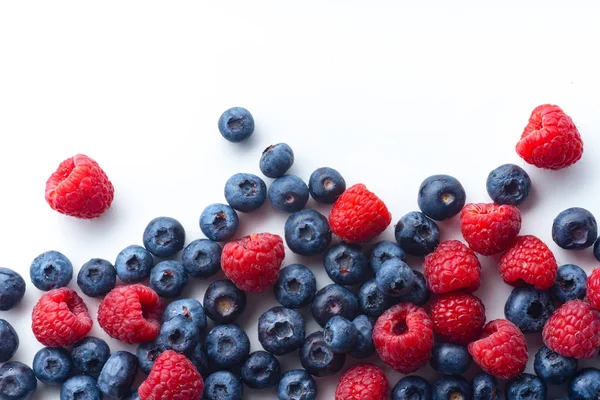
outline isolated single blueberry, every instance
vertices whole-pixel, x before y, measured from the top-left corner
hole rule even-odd
[[[144,247],[155,256],[164,258],[173,256],[179,251],[183,249],[185,241],[185,231],[182,225],[176,219],[168,217],[157,217],[150,222],[145,229],[143,236]]]
[[[150,273],[154,263],[152,255],[146,248],[136,245],[130,245],[121,251],[118,255],[115,261],[115,267],[117,275],[121,281],[129,284],[142,282],[150,276]]]
[[[227,140],[234,143],[240,142],[251,136],[254,131],[255,126],[253,117],[249,111],[242,107],[233,107],[223,112],[218,121],[218,128],[222,136]]]
[[[102,400],[102,393],[98,387],[95,379],[88,375],[77,375],[70,378],[61,386],[60,395],[60,400],[78,400],[82,399],[87,400]]]
[[[261,315],[258,321],[258,337],[259,341],[265,350],[275,355],[284,355],[296,350],[302,345],[305,337],[305,323],[303,318],[297,311],[283,307],[278,306],[270,309]]]
[[[598,237],[598,231],[596,219],[588,210],[578,207],[574,207],[562,211],[554,220],[552,228],[552,237],[554,241],[559,247],[569,250],[577,250],[586,248],[592,246]]]
[[[57,347],[53,348],[49,347],[44,347],[38,351],[34,357],[32,365],[34,373],[37,379],[46,384],[51,385],[56,385],[61,384],[69,378],[74,366],[70,355],[68,351],[61,347]]]
[[[309,209],[305,209],[294,213],[288,217],[284,227],[285,239],[287,245],[294,253],[306,256],[311,256],[324,252],[331,241],[332,235],[327,218],[315,210]]]
[[[89,297],[100,297],[106,295],[115,287],[117,274],[114,266],[107,260],[97,258],[93,258],[82,266],[77,277],[77,283],[82,292]]]
[[[313,172],[310,177],[308,186],[310,194],[315,201],[326,204],[333,204],[337,199],[346,189],[346,182],[340,173],[335,169],[327,167],[322,167]]]
[[[430,218],[434,220],[441,221],[451,218],[459,213],[465,204],[466,200],[466,193],[461,183],[454,177],[447,175],[434,175],[425,179],[420,186],[418,194],[418,205],[421,211]]]
[[[180,262],[172,260],[167,260],[159,263],[152,269],[150,277],[150,286],[159,296],[167,298],[175,298],[180,296],[189,279],[186,271]]]
[[[37,388],[37,381],[33,370],[26,365],[20,362],[8,362],[0,367],[0,399],[15,400],[30,400]]]
[[[253,174],[245,173],[237,173],[230,177],[226,182],[224,191],[225,199],[232,208],[238,211],[246,213],[256,210],[264,204],[267,194],[267,188],[265,182],[259,177]]]
[[[421,212],[410,212],[401,218],[395,227],[395,238],[400,247],[410,255],[419,256],[424,256],[434,251],[439,244],[440,240],[440,234],[439,229],[436,223]]]
[[[110,356],[110,347],[104,340],[93,336],[89,336],[74,344],[71,353],[71,355],[75,368],[79,371],[85,374],[96,376],[100,373],[104,365]]]
[[[207,377],[204,383],[204,388],[202,400],[243,400],[243,385],[240,377],[229,371],[217,371]]]
[[[58,288],[67,286],[73,278],[73,266],[69,259],[61,253],[57,251],[48,251],[41,254],[34,259],[30,266],[30,277],[32,282],[35,287],[43,291],[47,291]]]
[[[316,400],[318,391],[316,382],[312,376],[305,369],[295,369],[286,372],[279,382],[277,390],[278,400]]]
[[[8,268],[0,267],[0,310],[5,311],[9,310],[16,306],[22,299],[25,293],[26,285],[24,280],[20,274]]]
[[[241,378],[244,383],[251,388],[256,389],[262,389],[275,386],[279,382],[281,375],[281,368],[278,360],[271,354],[264,351],[258,351],[250,354],[242,366],[241,371]]]
[[[504,312],[507,319],[512,322],[524,332],[541,332],[546,322],[555,310],[551,297],[548,292],[538,290],[532,287],[519,287],[513,289],[505,304]]]
[[[536,354],[534,361],[534,370],[537,376],[538,376],[546,382],[555,385],[560,385],[568,381],[576,374],[578,363],[576,359],[569,357],[565,357],[551,350],[547,346],[542,346]]]
[[[399,380],[392,390],[391,397],[392,400],[432,400],[432,389],[430,384],[423,378],[419,376],[411,375],[413,376],[406,376]],[[461,400],[460,398],[451,400]]]
[[[294,175],[285,175],[276,179],[270,186],[268,192],[268,198],[273,208],[280,211],[291,213],[298,211],[304,208],[309,198],[309,192],[307,186],[302,179]]]
[[[205,314],[212,320],[220,324],[232,323],[237,317],[243,313],[246,307],[247,298],[246,293],[238,288],[229,280],[219,280],[211,283],[205,292],[203,301]]]
[[[531,180],[528,174],[519,166],[512,164],[504,164],[490,172],[487,179],[486,186],[487,191],[491,199],[497,204],[507,204],[516,206],[523,203],[528,197],[531,187]]]
[[[233,208],[228,205],[216,203],[210,205],[205,208],[200,217],[199,224],[202,231],[207,238],[216,242],[227,241],[233,238],[239,225],[239,220],[237,214]]]
[[[266,148],[263,152],[260,159],[259,166],[262,173],[269,178],[278,178],[282,176],[290,169],[294,162],[294,153],[290,146],[285,143],[280,143],[278,144],[272,145]]]
[[[343,285],[354,285],[363,283],[367,279],[369,272],[369,268],[368,259],[366,254],[359,245],[342,242],[332,247],[325,253],[324,260],[324,266],[326,272],[333,282]]]
[[[383,263],[381,267],[376,274],[376,282],[380,291],[387,295],[396,297],[408,295],[412,289],[415,281],[415,275],[408,265],[399,259],[392,259]]]
[[[184,248],[182,256],[182,263],[185,269],[190,276],[205,279],[211,277],[221,270],[221,266],[220,259],[221,259],[222,249],[218,243],[207,239],[199,239],[191,242]]]
[[[277,301],[285,307],[294,309],[303,307],[311,303],[316,293],[316,280],[315,276],[311,270],[305,266],[300,264],[292,264],[281,269],[278,279],[273,287],[274,295]]]
[[[557,276],[554,284],[550,289],[550,293],[555,300],[562,304],[575,299],[584,299],[586,295],[587,274],[583,269],[576,265],[571,264],[567,264],[559,267],[557,272]]]
[[[206,346],[209,363],[217,369],[221,369],[240,368],[242,364],[246,359],[250,352],[250,343],[247,335],[238,325],[233,324],[215,326],[209,333],[206,339]]]

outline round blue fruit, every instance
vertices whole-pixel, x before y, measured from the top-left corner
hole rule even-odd
[[[333,204],[337,199],[346,189],[346,182],[340,173],[335,169],[327,167],[322,167],[313,172],[310,177],[308,186],[310,194],[315,201],[326,204]]]
[[[93,258],[84,264],[80,270],[77,277],[77,283],[82,292],[89,297],[100,297],[105,295],[108,293],[115,287],[117,274],[114,266],[107,260],[97,258]]]
[[[77,400],[81,399],[90,400],[102,400],[102,393],[98,387],[95,379],[88,375],[76,375],[67,380],[61,387],[60,396],[60,400]]]
[[[413,285],[408,294],[401,296],[395,298],[397,303],[404,302],[408,302],[414,304],[418,306],[423,306],[429,300],[431,293],[427,285],[425,277],[423,273],[419,271],[413,270],[414,277],[414,281]]]
[[[333,246],[325,253],[324,260],[324,266],[326,272],[332,281],[341,285],[354,285],[364,283],[368,277],[369,271],[368,259],[366,254],[359,245],[342,242]]]
[[[331,241],[332,235],[327,218],[315,210],[307,209],[293,213],[287,220],[284,229],[286,243],[292,252],[305,256],[312,256],[323,252],[327,247]]]
[[[208,357],[204,346],[201,340],[196,347],[190,352],[186,353],[186,355],[202,376],[208,375],[209,371],[209,366]]]
[[[512,322],[524,332],[541,332],[546,322],[550,317],[554,311],[554,305],[550,295],[545,291],[541,291],[531,287],[519,287],[513,289],[505,304],[504,311],[506,318]]]
[[[238,288],[229,280],[218,280],[209,285],[205,293],[203,302],[206,315],[212,320],[221,324],[232,323],[237,317],[243,313],[246,307],[247,300],[246,293]]]
[[[3,319],[0,319],[0,363],[5,362],[11,359],[19,348],[19,338],[17,333],[9,322]]]
[[[415,281],[415,276],[412,270],[406,263],[398,259],[392,259],[385,262],[378,271],[376,275],[376,282],[380,291],[389,296],[397,297],[404,296],[410,293]]]
[[[37,388],[37,380],[32,369],[20,362],[8,362],[0,367],[0,399],[21,400],[26,400],[31,399]]]
[[[536,375],[548,383],[556,385],[560,385],[568,381],[576,374],[578,363],[576,359],[569,357],[565,357],[551,350],[547,346],[542,346],[536,354],[534,361],[534,368]]]
[[[238,325],[233,324],[215,326],[209,333],[206,339],[206,346],[209,363],[218,369],[239,368],[249,355],[250,349],[250,343],[247,335]]]
[[[174,301],[168,305],[163,313],[162,319],[163,323],[172,319],[177,316],[181,316],[192,321],[197,326],[199,333],[203,333],[206,329],[207,323],[206,315],[204,311],[204,308],[200,302],[191,298],[183,298]]]
[[[333,316],[327,323],[324,328],[323,334],[324,340],[328,347],[335,353],[347,353],[354,349],[356,345],[358,333],[353,323],[341,316]]]
[[[218,121],[218,128],[222,136],[227,140],[234,143],[240,142],[251,136],[254,131],[254,121],[253,117],[249,111],[242,107],[234,107],[223,112]]]
[[[570,400],[595,400],[599,398],[600,394],[600,370],[596,368],[584,368],[578,372],[576,376],[570,381],[568,391]]]
[[[269,200],[273,208],[280,211],[291,213],[302,210],[305,206],[308,200],[309,196],[308,188],[302,179],[294,175],[284,175],[273,182],[269,188],[268,193]]]
[[[347,319],[352,320],[358,315],[359,305],[357,297],[347,289],[342,286],[335,284],[331,284],[324,287],[317,292],[313,301],[311,309],[313,317],[320,326],[324,327],[329,319],[336,315],[340,315]]]
[[[523,203],[528,197],[531,187],[531,180],[528,174],[519,166],[512,164],[504,164],[490,172],[487,179],[486,186],[487,191],[491,199],[497,204],[505,204],[517,206]]]
[[[174,256],[179,251],[183,249],[185,241],[185,231],[182,225],[176,219],[168,217],[157,217],[150,222],[145,229],[143,236],[143,244],[146,249],[155,256],[163,258]]]
[[[401,218],[395,227],[395,238],[400,247],[408,254],[416,256],[424,256],[434,251],[440,243],[440,234],[439,229],[436,223],[421,212],[410,212]]]
[[[316,400],[318,391],[317,389],[317,385],[313,377],[304,369],[294,369],[286,372],[282,377],[278,385],[277,391],[278,399],[281,400]]]
[[[228,205],[217,203],[209,205],[205,208],[200,217],[199,224],[202,231],[207,238],[216,242],[227,241],[233,238],[239,226],[239,220],[237,214],[233,208]]]
[[[557,272],[557,276],[554,285],[550,288],[550,292],[553,298],[560,303],[563,304],[571,300],[580,299],[584,299],[586,295],[587,275],[583,269],[576,265],[571,264],[567,264],[559,267]]]
[[[241,377],[243,382],[249,387],[255,389],[262,389],[275,386],[279,382],[281,375],[281,369],[279,361],[271,354],[264,351],[257,351],[250,354],[249,356],[242,366],[241,371]]]
[[[497,381],[495,377],[486,373],[480,373],[473,378],[473,400],[500,400],[501,392]]]
[[[246,213],[259,209],[265,202],[267,194],[267,187],[264,181],[259,177],[253,174],[247,173],[237,173],[230,177],[225,184],[224,194],[227,202],[232,208],[238,211]]]
[[[430,362],[433,369],[443,374],[452,374],[461,375],[467,370],[471,363],[472,359],[466,347],[449,343],[438,343],[433,347]]]
[[[218,243],[207,239],[199,239],[191,242],[184,248],[182,256],[182,263],[187,273],[193,277],[205,279],[211,277],[221,270],[221,265],[220,261],[221,257],[222,249]]]
[[[284,355],[296,350],[302,345],[305,337],[305,322],[301,315],[295,310],[278,306],[270,309],[261,315],[258,321],[258,337],[259,341],[265,350],[276,355]]]
[[[373,273],[377,273],[383,263],[389,260],[394,259],[398,259],[402,261],[406,261],[406,257],[404,252],[396,243],[386,240],[382,240],[377,243],[370,249],[368,259],[370,267]]]
[[[598,240],[596,240],[593,247],[593,253],[596,260],[600,261],[600,239]]]
[[[48,251],[41,254],[34,259],[30,266],[30,277],[34,286],[40,290],[47,291],[58,288],[65,287],[69,284],[73,276],[73,266],[69,259],[61,253],[57,251]]]
[[[282,176],[290,169],[294,162],[294,153],[290,146],[285,143],[279,143],[268,147],[263,151],[259,163],[260,171],[266,176],[270,178],[278,178]]]
[[[580,250],[592,246],[598,237],[598,231],[596,219],[588,210],[578,207],[574,207],[562,211],[554,220],[552,228],[552,237],[554,241],[559,247],[569,250]]]
[[[22,299],[25,293],[26,285],[24,280],[20,274],[8,268],[0,267],[0,310],[5,311],[9,310],[16,306]]]
[[[168,346],[164,343],[160,343],[156,340],[152,340],[141,344],[137,347],[136,353],[139,363],[139,367],[145,374],[149,374],[156,360],[164,351],[168,350]]]
[[[315,276],[311,270],[302,264],[292,264],[281,269],[278,279],[273,287],[274,295],[277,301],[285,307],[294,309],[301,308],[311,303],[316,294],[316,280]]]
[[[375,350],[372,336],[373,328],[373,324],[369,318],[365,315],[360,315],[353,320],[352,322],[357,332],[357,340],[354,349],[349,354],[354,358],[361,359],[366,358],[374,354]]]
[[[324,336],[322,331],[317,331],[308,336],[300,349],[300,362],[304,369],[314,376],[321,377],[333,375],[339,372],[343,368],[345,360],[345,354],[339,353],[334,353],[327,345],[324,340]]]
[[[425,179],[420,186],[418,194],[418,205],[420,209],[425,215],[434,220],[439,221],[447,220],[458,214],[464,206],[466,201],[466,193],[461,183],[454,177],[447,175],[434,175]]]
[[[547,392],[546,384],[538,377],[531,374],[525,373],[518,376],[518,377],[508,381],[506,388],[506,400],[546,400]]]
[[[138,366],[138,362],[136,356],[126,351],[118,351],[111,355],[102,369],[97,381],[98,386],[101,392],[106,395],[113,398],[120,398],[129,393],[137,372]]]
[[[75,368],[80,372],[94,376],[97,376],[101,371],[104,365],[110,356],[110,346],[103,340],[96,337],[89,336],[74,344],[71,355]]]
[[[412,375],[414,376],[406,376],[399,380],[392,390],[391,397],[392,400],[432,400],[432,389],[430,384],[422,377]]]
[[[190,318],[180,315],[175,315],[163,323],[161,327],[160,332],[156,340],[159,345],[163,345],[169,349],[182,353],[190,352],[196,347],[200,340],[200,332],[196,323]]]
[[[374,317],[378,317],[389,308],[396,303],[396,299],[391,296],[389,296],[380,291],[374,277],[363,284],[359,290],[358,295],[358,299],[360,306],[362,312],[368,316]]]
[[[115,267],[117,275],[121,281],[130,284],[141,282],[148,278],[149,278],[151,270],[154,265],[154,261],[152,255],[148,250],[141,246],[135,245],[130,245],[121,251],[117,256],[115,263]]]
[[[243,400],[243,384],[239,377],[229,371],[218,371],[208,376],[204,382],[203,400]]]
[[[152,269],[149,282],[151,287],[159,296],[167,298],[175,298],[180,296],[189,279],[186,271],[180,262],[172,260],[167,260],[159,263]]]
[[[74,367],[71,356],[67,350],[61,347],[57,347],[53,348],[49,347],[44,347],[38,351],[34,357],[32,365],[34,373],[37,379],[46,384],[51,385],[56,385],[61,384],[68,379]]]
[[[443,375],[434,382],[432,388],[433,400],[445,400],[449,399],[464,400],[468,400],[472,398],[472,388],[469,382],[461,376],[451,375]]]

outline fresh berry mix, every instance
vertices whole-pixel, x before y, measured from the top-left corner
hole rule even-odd
[[[178,252],[183,249],[185,240],[185,231],[182,225],[176,219],[168,217],[157,217],[150,222],[145,229],[143,235],[143,243],[145,248],[156,257],[170,257],[174,255]]]
[[[237,213],[231,206],[219,203],[215,203],[206,207],[201,214],[199,221],[200,228],[204,235],[209,239],[216,242],[220,242],[227,241],[233,238],[239,226],[239,219]]]
[[[394,259],[398,259],[402,261],[406,261],[406,256],[403,250],[395,243],[387,240],[383,240],[378,242],[371,248],[369,252],[368,259],[369,265],[373,273],[376,273],[380,268],[383,263],[389,260]]]
[[[290,169],[294,162],[294,153],[291,147],[285,143],[278,143],[280,144],[271,145],[264,150],[259,161],[259,166],[262,173],[269,178],[277,178],[281,177]]]
[[[71,356],[67,350],[61,347],[44,347],[38,351],[34,357],[32,365],[34,373],[37,379],[42,382],[49,385],[59,385],[66,381],[70,376],[74,366],[72,361]]]
[[[358,244],[349,244],[342,242],[331,247],[324,255],[324,264],[325,270],[330,279],[336,283],[342,285],[347,285],[349,286],[359,284],[364,282],[369,273],[368,259],[366,254]]]
[[[363,364],[354,366],[344,373],[340,379],[335,394],[335,400],[387,400],[389,392],[387,377],[379,367],[369,364]]]
[[[25,294],[26,285],[24,280],[20,274],[8,268],[0,267],[0,311],[6,311],[11,309],[19,303]]]
[[[592,272],[587,281],[586,288],[586,298],[588,302],[598,310],[600,310],[600,268],[595,268]]]
[[[432,400],[432,389],[430,384],[422,377],[412,375],[414,376],[406,376],[399,380],[393,388],[391,394],[391,400],[405,400],[409,399],[420,400]]]
[[[264,181],[259,177],[253,174],[247,173],[237,173],[230,177],[225,184],[224,194],[227,202],[233,209],[244,213],[251,212],[260,208],[265,202],[267,194],[267,187]]]
[[[315,201],[326,204],[333,204],[337,199],[346,189],[346,182],[340,173],[335,169],[327,167],[322,167],[315,170],[310,177],[308,186],[310,194]]]
[[[302,345],[305,337],[305,321],[297,311],[283,307],[278,306],[272,308],[261,315],[258,321],[258,337],[259,341],[265,350],[275,355],[283,355],[296,350]]]
[[[285,175],[278,178],[270,185],[267,196],[272,207],[277,210],[284,212],[291,213],[299,211],[303,209],[308,201],[309,195],[308,187],[302,179],[295,175]]]
[[[323,252],[331,242],[332,236],[327,218],[315,210],[307,209],[293,213],[287,220],[284,228],[286,245],[293,252],[305,256],[312,256]]]
[[[586,294],[587,274],[583,269],[576,265],[571,264],[567,264],[559,267],[557,272],[557,276],[554,285],[550,288],[550,292],[554,300],[562,304],[566,303],[568,301],[577,299],[581,300],[585,298]]]
[[[243,382],[249,387],[255,389],[262,389],[276,386],[281,377],[281,368],[278,360],[271,354],[264,351],[258,351],[250,354],[242,366],[241,371],[241,377]]]
[[[72,264],[68,258],[58,251],[48,251],[41,254],[34,259],[30,266],[30,277],[31,281],[35,287],[43,291],[47,291],[58,288],[67,286],[73,278],[73,269]]]
[[[434,251],[440,243],[440,233],[437,224],[423,213],[414,211],[403,216],[395,226],[395,238],[400,247],[410,255],[419,256],[424,256]]]
[[[434,175],[425,179],[420,185],[417,198],[419,208],[425,215],[434,220],[439,221],[450,219],[459,213],[465,204],[466,200],[466,193],[461,183],[454,177],[447,175]]]
[[[473,379],[472,383],[473,389],[473,400],[500,400],[501,392],[497,381],[495,377],[486,373],[481,373],[476,375]]]
[[[31,399],[37,388],[37,381],[33,370],[24,364],[19,362],[10,362],[0,366],[0,398],[4,399],[27,400]]]
[[[228,324],[214,327],[209,333],[206,338],[206,346],[209,363],[217,369],[239,368],[249,355],[250,351],[250,343],[247,335],[237,324]]]
[[[570,380],[576,374],[578,363],[576,359],[569,357],[565,357],[551,350],[545,346],[542,346],[536,354],[534,361],[534,368],[536,375],[549,384],[560,385]]]
[[[433,348],[430,363],[433,369],[443,374],[451,374],[460,375],[466,372],[472,361],[466,347],[449,343],[437,343]]]
[[[249,111],[242,107],[233,107],[223,112],[218,121],[218,128],[223,138],[233,143],[237,143],[249,138],[254,131],[255,124],[253,117]]]
[[[0,363],[5,362],[11,359],[19,348],[19,338],[17,333],[9,322],[3,319],[0,319]]]
[[[301,308],[310,304],[314,298],[316,293],[316,280],[315,276],[311,270],[302,264],[293,264],[287,266],[280,270],[279,277],[275,284],[273,289],[276,300],[285,307],[295,309]]]
[[[156,340],[158,344],[175,351],[179,353],[187,353],[192,351],[198,344],[200,340],[200,332],[196,323],[190,319],[181,315],[177,315],[162,323],[160,332]]]
[[[114,265],[118,278],[125,283],[130,284],[139,283],[150,277],[151,270],[154,265],[154,261],[150,252],[143,247],[138,245],[130,245],[124,249],[118,254]]]
[[[97,376],[101,371],[104,365],[110,356],[110,349],[107,343],[103,340],[97,337],[87,336],[82,340],[74,344],[71,353],[71,357],[75,368],[80,372],[93,376]]]
[[[277,390],[278,398],[280,400],[316,400],[318,391],[317,390],[317,385],[312,375],[303,369],[293,369],[295,370],[290,370],[284,373],[278,384]]]
[[[243,400],[243,385],[240,377],[229,371],[218,371],[208,376],[204,383],[204,389],[202,399],[205,400]]]
[[[221,267],[220,261],[221,259],[222,249],[219,244],[207,239],[199,239],[191,242],[184,248],[182,255],[182,263],[187,273],[192,277],[205,279],[214,275],[220,271]]]
[[[553,240],[559,247],[569,250],[578,250],[587,248],[593,245],[598,236],[598,229],[596,219],[588,210],[577,207],[573,207],[563,211],[554,219],[552,227],[552,236]]]
[[[82,292],[89,297],[101,297],[107,294],[115,287],[117,274],[115,268],[109,261],[97,258],[93,258],[82,266],[77,277],[77,283]]]
[[[427,285],[426,279],[423,273],[419,271],[413,270],[414,282],[408,294],[394,298],[399,302],[406,302],[414,304],[421,307],[426,304],[430,297],[431,293]]]
[[[141,344],[137,347],[136,353],[140,369],[146,374],[149,374],[157,358],[164,352],[169,349],[166,343],[160,343],[156,340],[152,340]]]
[[[303,368],[314,376],[321,377],[334,375],[339,372],[343,368],[345,361],[345,354],[341,353],[334,353],[327,345],[324,340],[324,335],[322,331],[318,331],[307,336],[299,352],[300,361]]]
[[[158,357],[150,373],[146,379],[141,385],[138,390],[139,395],[142,400],[167,399],[171,398],[175,399],[179,398],[184,399],[200,400],[204,387],[204,383],[202,378],[190,360],[184,356],[168,349]]]
[[[358,332],[354,324],[350,321],[340,316],[335,316],[329,320],[325,326],[323,333],[324,340],[328,347],[335,353],[348,353],[356,347],[356,343],[358,339]]]
[[[380,291],[388,296],[399,297],[409,295],[414,286],[415,280],[415,275],[408,265],[399,259],[392,259],[385,262],[377,272],[376,275],[376,284]]]
[[[504,204],[516,206],[520,205],[528,198],[531,187],[531,180],[527,172],[517,165],[511,164],[504,164],[490,172],[487,179],[486,186],[487,191],[491,199],[497,204]]]
[[[314,319],[323,328],[329,319],[336,315],[340,315],[349,320],[353,319],[358,315],[359,305],[356,295],[342,286],[335,284],[330,284],[319,290],[316,294],[312,304],[312,314]]]
[[[172,302],[166,307],[162,316],[162,320],[163,324],[168,321],[178,316],[181,316],[192,321],[197,327],[199,333],[203,333],[206,329],[207,325],[207,320],[204,308],[200,302],[191,298],[182,298]]]
[[[433,400],[451,399],[466,400],[471,399],[472,395],[472,388],[468,381],[461,376],[449,375],[443,375],[434,382],[432,386]]]
[[[187,272],[180,262],[172,260],[167,260],[158,263],[151,271],[149,283],[150,286],[159,296],[167,298],[176,298],[180,296],[183,290],[188,283],[189,279]]]
[[[472,292],[478,289],[480,285],[480,279],[481,265],[475,253],[465,245],[459,241],[455,240],[450,240],[441,243],[434,252],[426,256],[424,263],[424,272],[429,288],[433,293],[442,294],[458,290],[466,292]]]
[[[512,379],[507,383],[506,390],[506,396],[507,400],[545,400],[547,395],[547,387],[543,380],[534,375],[525,373],[516,378]]]
[[[92,400],[102,400],[102,393],[98,387],[95,379],[88,375],[77,375],[70,378],[61,386],[60,397],[61,400],[77,400],[81,399]]]
[[[374,277],[363,284],[358,291],[358,299],[361,311],[368,316],[373,317],[378,317],[389,308],[396,303],[398,299],[387,295],[380,291]]]
[[[546,322],[554,312],[555,308],[551,297],[549,293],[545,291],[540,291],[531,287],[521,287],[519,288],[514,288],[505,304],[504,311],[505,317],[524,332],[541,332]]]
[[[136,356],[126,351],[118,351],[111,355],[105,364],[98,378],[97,383],[99,388],[102,393],[110,397],[115,398],[123,397],[129,393],[137,372],[138,364]]]
[[[498,267],[503,280],[508,284],[514,286],[519,286],[523,284],[528,284],[533,286],[537,289],[544,290],[548,289],[554,284],[557,273],[557,262],[549,248],[537,237],[531,235],[519,236],[516,241],[501,258]]]
[[[352,322],[357,332],[357,336],[356,343],[353,350],[349,353],[351,357],[358,359],[367,358],[375,353],[374,343],[372,338],[373,324],[369,318],[364,315],[360,315],[353,320]]]
[[[593,368],[584,368],[577,373],[577,374],[569,384],[568,393],[569,391],[569,400],[590,400],[597,399],[600,394],[600,370]]]
[[[229,280],[220,280],[212,282],[205,291],[203,303],[204,305],[204,311],[209,318],[217,323],[224,324],[233,322],[237,317],[243,313],[246,308],[247,298],[245,292],[239,289]]]
[[[499,205],[492,203],[480,203],[478,204],[467,204],[462,210],[460,216],[460,223],[462,235],[471,248],[476,252],[483,255],[493,255],[502,252],[515,242],[521,227],[521,215],[519,211],[515,206],[507,205]]]

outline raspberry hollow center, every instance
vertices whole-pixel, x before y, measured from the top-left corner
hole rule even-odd
[[[408,327],[405,320],[400,320],[402,321],[397,321],[394,325],[392,329],[392,333],[397,335],[401,335],[407,332],[408,332]]]

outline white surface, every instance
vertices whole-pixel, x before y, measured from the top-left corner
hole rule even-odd
[[[28,264],[41,252],[55,248],[70,257],[76,269],[93,256],[112,260],[125,245],[140,243],[146,222],[159,215],[175,216],[186,228],[188,242],[202,236],[197,222],[204,205],[223,201],[223,186],[228,176],[240,171],[258,173],[259,154],[269,144],[285,141],[293,147],[297,161],[290,172],[307,179],[315,168],[327,165],[340,170],[349,184],[363,182],[388,203],[395,223],[404,213],[416,209],[416,193],[421,180],[434,173],[448,173],[462,180],[470,202],[488,202],[484,183],[489,171],[504,162],[523,164],[513,149],[533,107],[548,102],[559,104],[576,121],[585,141],[584,157],[576,166],[559,172],[545,172],[526,165],[535,189],[523,208],[523,233],[536,234],[548,242],[560,263],[578,263],[589,272],[596,264],[590,251],[570,252],[559,250],[551,240],[551,221],[558,212],[570,206],[583,206],[600,216],[598,203],[600,159],[598,97],[600,81],[597,41],[600,33],[594,1],[565,8],[549,2],[504,2],[503,8],[483,8],[475,2],[431,2],[431,8],[412,8],[395,1],[365,2],[343,1],[286,2],[76,2],[0,2],[0,170],[3,186],[0,213],[0,265],[18,270],[29,283]],[[98,160],[116,187],[113,208],[99,220],[81,221],[54,213],[44,201],[44,182],[60,161],[81,151]],[[216,122],[223,109],[238,105],[247,107],[255,116],[256,130],[251,140],[238,145],[225,142],[218,133]],[[30,333],[30,312],[40,292],[28,283],[26,297],[16,309],[2,314],[19,332],[22,344],[14,359],[30,364],[39,346]],[[482,288],[476,293],[486,302],[488,320],[503,317],[503,304],[511,289],[500,280],[492,258],[481,258],[484,268]],[[282,234],[286,216],[264,207],[259,213],[241,216],[240,235],[262,230]],[[275,304],[273,297],[251,295],[249,308],[240,320],[250,336],[253,351],[261,349],[255,327],[260,314]],[[318,258],[299,258],[288,253],[285,264],[301,261],[317,272],[320,287],[329,283]],[[338,376],[318,380],[320,399],[332,399]],[[201,299],[208,282],[194,280],[185,294]],[[441,224],[444,239],[457,238],[457,220]],[[40,384],[35,399],[58,398],[57,391]],[[274,398],[274,391],[245,391],[247,399]],[[284,370],[300,365],[294,357],[280,357]],[[306,310],[308,334],[318,329]],[[529,335],[532,352],[538,348],[539,336]],[[98,300],[85,299],[95,317]],[[387,370],[392,385],[401,377]],[[91,334],[105,337],[96,323]],[[111,340],[112,351],[127,348]],[[392,225],[382,237],[393,238]],[[420,269],[420,259],[410,264]],[[348,357],[346,368],[356,362]]]

